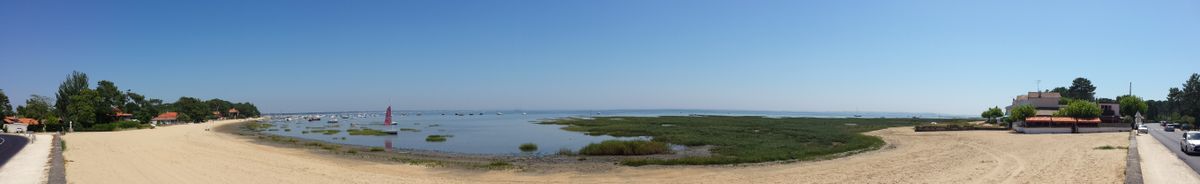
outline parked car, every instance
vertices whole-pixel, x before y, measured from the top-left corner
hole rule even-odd
[[[1174,125],[1169,125],[1165,126],[1163,130],[1167,132],[1174,132],[1175,130],[1175,129]]]
[[[1189,155],[1200,153],[1200,131],[1189,131],[1183,134],[1184,138],[1180,143],[1181,151]]]
[[[1139,125],[1137,129],[1138,132],[1141,133],[1148,133],[1148,129],[1150,129],[1145,125]]]

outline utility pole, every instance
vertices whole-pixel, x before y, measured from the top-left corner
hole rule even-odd
[[[1131,96],[1132,96],[1132,82],[1130,82],[1129,85],[1129,91],[1128,95]]]
[[[1036,91],[1038,95],[1038,98],[1041,98],[1042,96],[1042,90],[1040,88],[1040,81],[1042,80],[1036,80]]]

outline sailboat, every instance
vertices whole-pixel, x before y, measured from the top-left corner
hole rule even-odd
[[[389,105],[386,111],[385,118],[385,125],[389,128],[382,131],[385,133],[390,134],[398,134],[398,131],[393,128],[390,127],[390,125],[394,125],[398,123],[392,121],[392,109],[390,105]]]

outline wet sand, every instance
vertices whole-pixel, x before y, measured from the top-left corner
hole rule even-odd
[[[446,168],[432,168],[416,165],[364,161],[315,153],[310,150],[272,146],[255,143],[250,137],[205,130],[236,121],[221,121],[213,123],[182,125],[143,130],[76,133],[64,136],[68,146],[66,153],[68,181],[72,183],[1121,183],[1124,177],[1125,151],[1092,149],[1099,146],[1128,146],[1127,133],[1023,135],[997,131],[913,132],[911,127],[893,128],[867,133],[884,138],[889,144],[882,149],[831,160],[747,166],[669,166],[619,167],[603,172],[524,172],[511,170],[487,171]]]

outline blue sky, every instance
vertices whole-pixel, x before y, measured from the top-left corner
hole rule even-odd
[[[323,1],[303,0],[271,1],[0,1],[0,86],[18,106],[31,94],[50,95],[71,70],[85,71],[94,80],[112,80],[120,87],[169,101],[185,96],[255,102],[264,112],[379,110],[390,103],[400,109],[634,109],[663,108],[810,111],[855,111],[922,112],[976,115],[987,107],[1008,105],[1014,96],[1034,89],[1038,79],[1044,88],[1069,85],[1074,77],[1089,77],[1098,88],[1097,96],[1112,97],[1126,93],[1128,82],[1134,82],[1133,93],[1151,99],[1164,99],[1168,88],[1177,86],[1200,69],[1200,2],[1183,0],[1163,1],[594,1]]]

